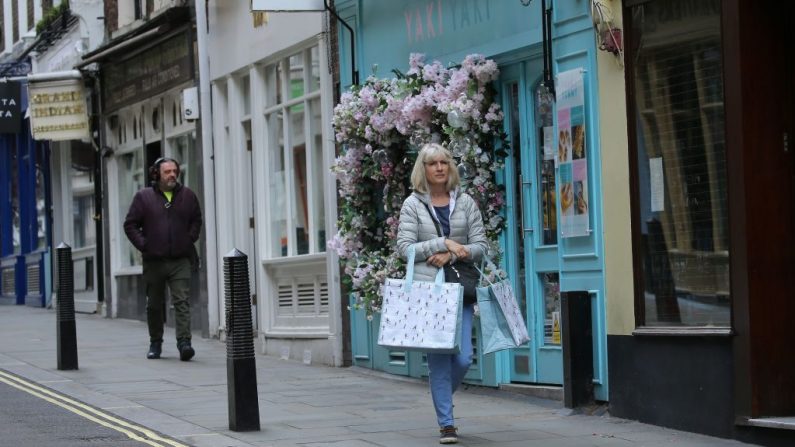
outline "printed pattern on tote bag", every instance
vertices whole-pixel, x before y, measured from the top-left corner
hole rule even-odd
[[[461,296],[461,288],[459,284],[443,283],[440,288],[432,282],[420,281],[413,282],[409,291],[405,291],[405,280],[391,278],[386,280],[384,288],[382,311],[379,331],[378,344],[383,346],[425,349],[454,349],[456,345],[456,336],[458,331]]]
[[[521,345],[529,340],[529,336],[525,322],[518,305],[516,299],[509,281],[505,280],[491,285],[491,289],[501,308],[508,324],[512,335],[517,346]]]

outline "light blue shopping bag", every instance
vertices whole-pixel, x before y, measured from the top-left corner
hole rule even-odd
[[[525,323],[509,282],[508,279],[492,283],[488,280],[487,276],[482,274],[482,279],[486,281],[488,285],[477,288],[477,299],[480,317],[482,345],[482,352],[486,354],[497,351],[519,347],[530,340]]]

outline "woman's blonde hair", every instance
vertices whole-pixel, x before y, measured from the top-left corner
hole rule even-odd
[[[445,190],[450,191],[459,186],[460,182],[459,174],[451,153],[448,149],[441,145],[436,143],[428,143],[423,146],[419,152],[410,177],[411,183],[414,190],[421,193],[428,193],[430,189],[426,176],[425,163],[438,158],[441,156],[448,162],[448,178]]]

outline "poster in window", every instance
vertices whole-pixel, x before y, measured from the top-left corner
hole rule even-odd
[[[559,170],[559,196],[562,238],[587,236],[590,230],[586,133],[584,103],[584,85],[582,68],[559,73],[557,87],[557,116],[558,120],[556,164]]]

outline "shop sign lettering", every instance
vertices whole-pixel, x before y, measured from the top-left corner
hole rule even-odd
[[[105,110],[109,112],[161,93],[193,79],[193,67],[192,48],[188,34],[180,34],[151,48],[144,52],[120,62],[103,66],[103,94]]]
[[[87,139],[89,132],[88,117],[82,79],[38,82],[32,82],[28,85],[29,93],[29,110],[31,122],[31,132],[34,140],[49,140],[53,141]]]
[[[21,127],[20,88],[20,84],[16,82],[0,82],[0,133],[18,133]]]
[[[417,3],[403,10],[406,30],[406,37],[409,44],[435,39],[444,35],[445,31],[452,32],[463,32],[475,26],[487,23],[492,20],[491,5],[491,0],[428,0],[428,1]]]

